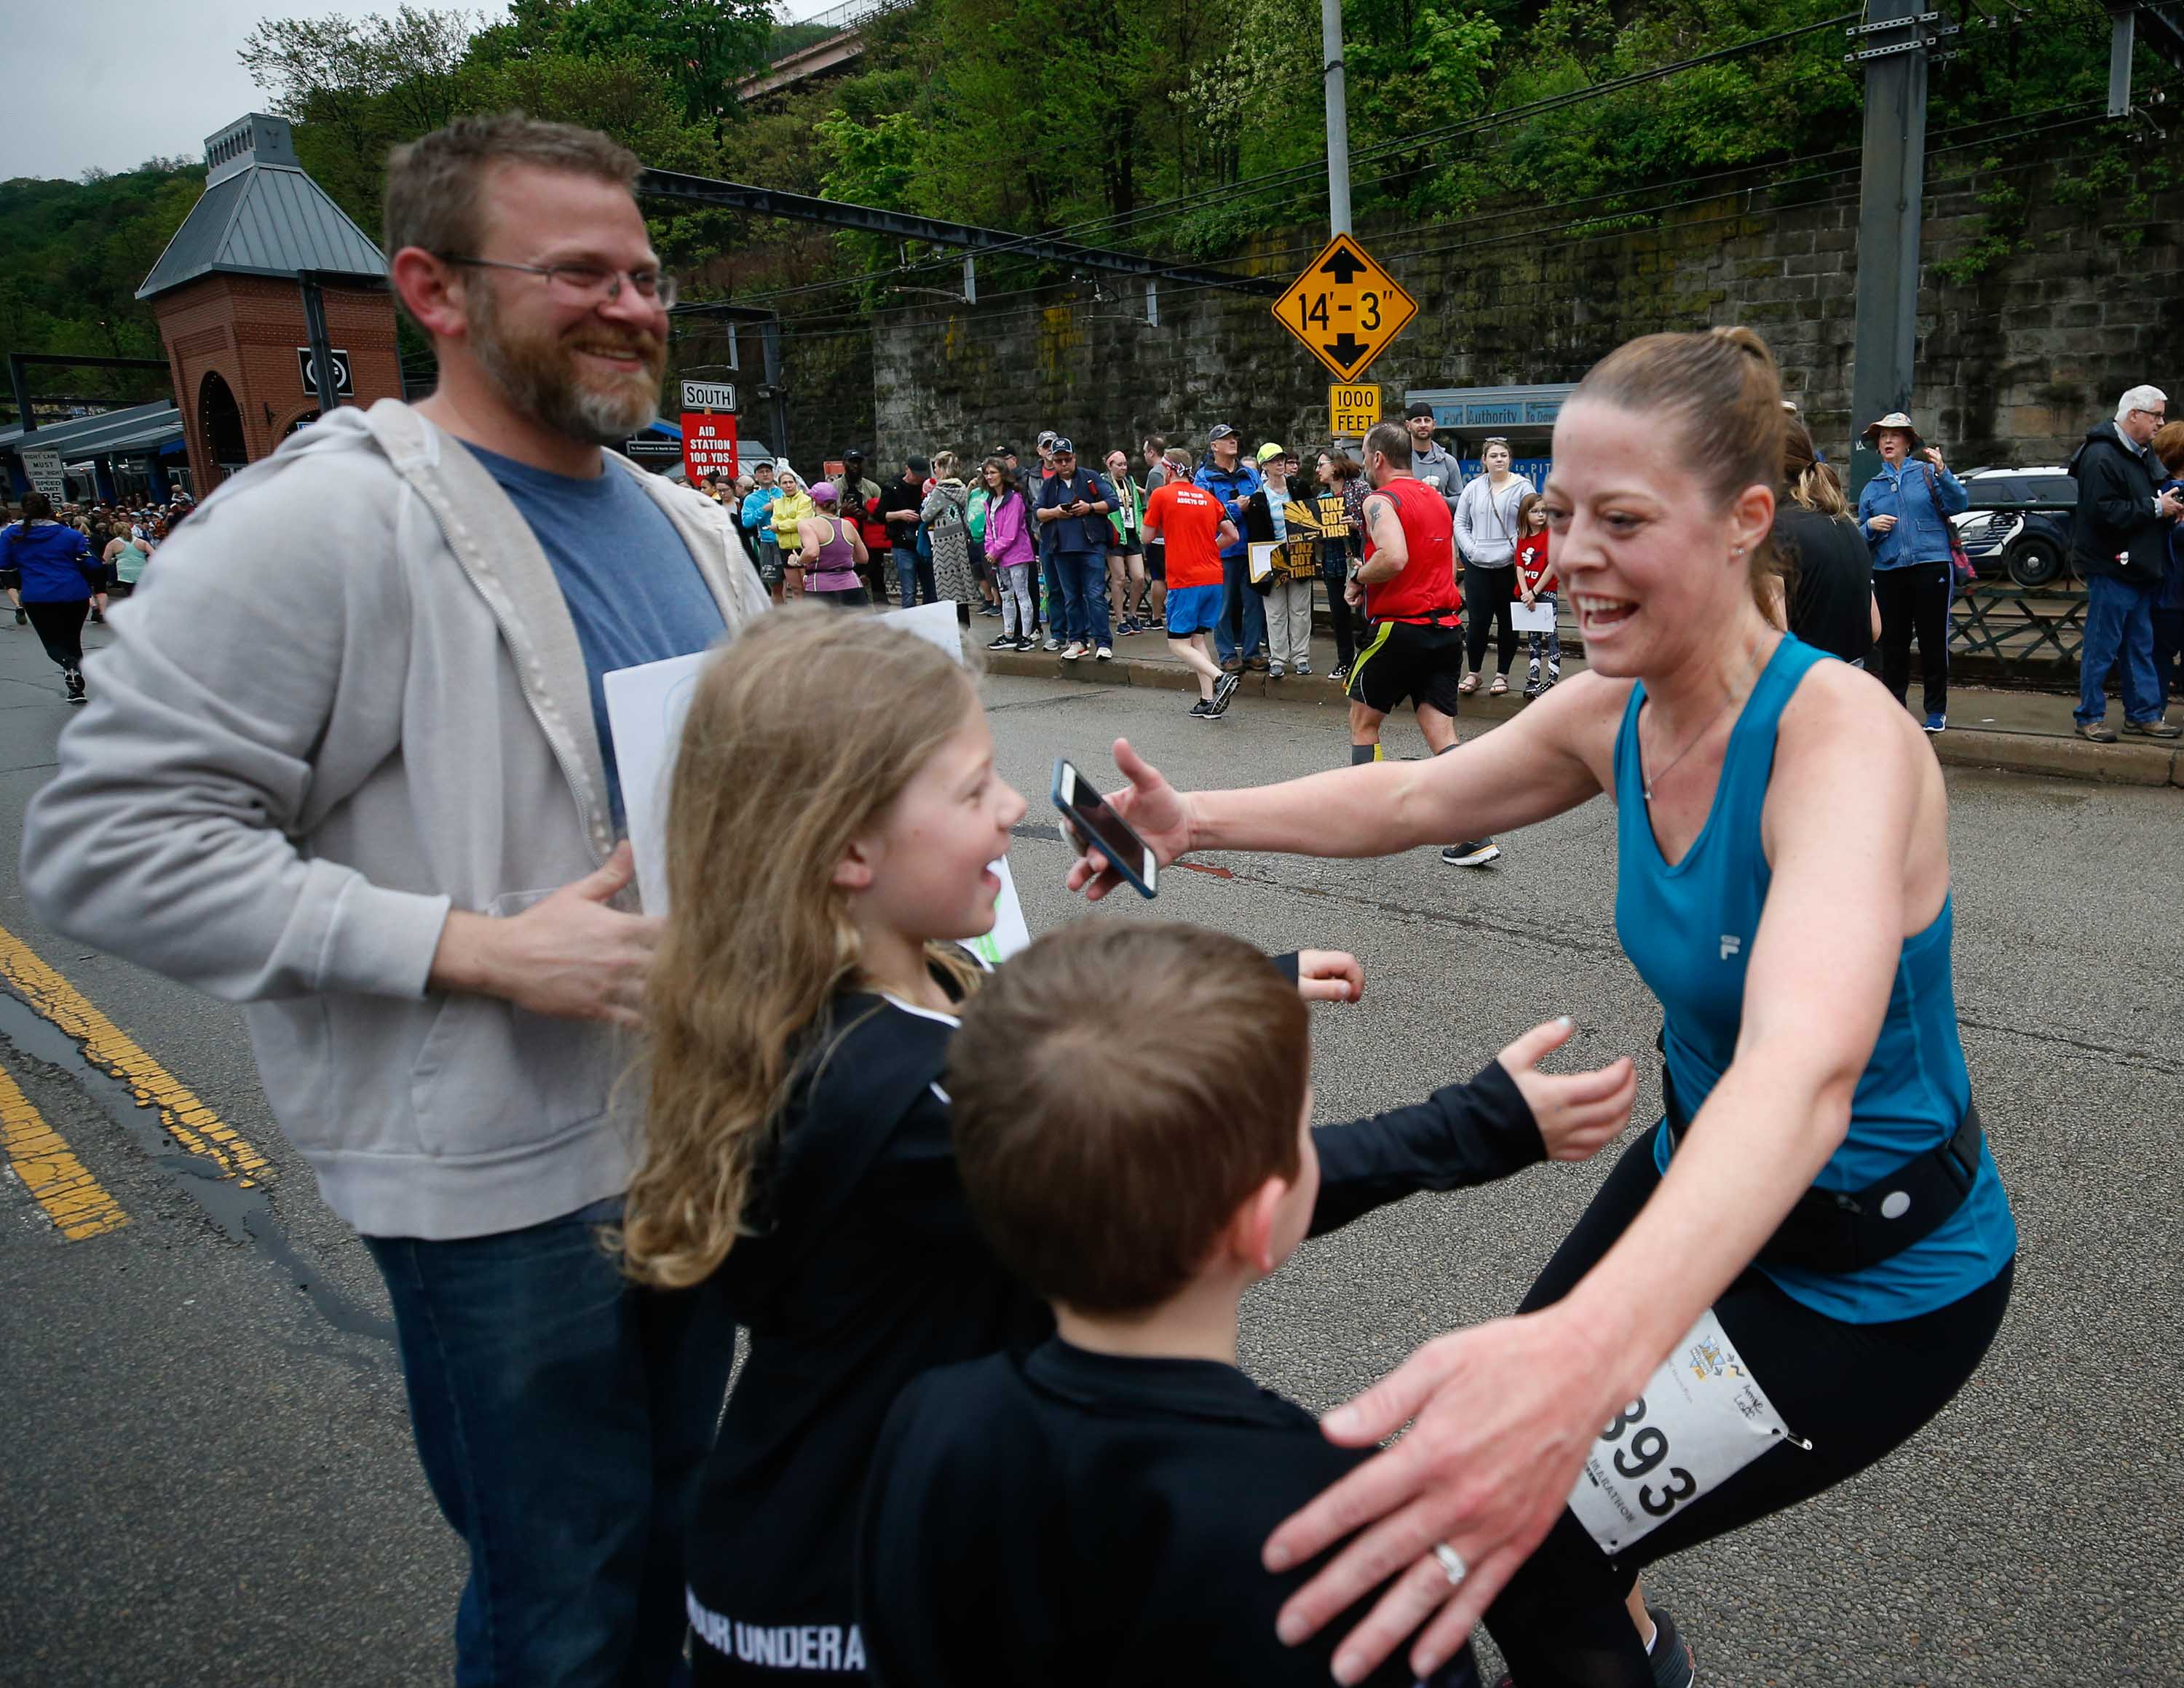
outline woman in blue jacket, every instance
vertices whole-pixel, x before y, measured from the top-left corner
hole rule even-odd
[[[85,533],[55,520],[48,498],[33,491],[23,498],[23,520],[0,531],[0,577],[19,578],[20,602],[47,652],[62,670],[70,703],[85,702],[81,637],[87,608],[95,600],[102,615],[106,606],[103,562],[92,555]]]
[[[1950,604],[1954,592],[1949,516],[1969,507],[1970,493],[1947,468],[1939,450],[1925,445],[1907,414],[1895,411],[1866,427],[1864,437],[1882,455],[1883,465],[1861,492],[1858,514],[1860,530],[1873,549],[1874,591],[1881,617],[1880,677],[1897,702],[1904,702],[1909,680],[1909,651],[1914,634],[1921,655],[1925,731],[1937,733],[1946,727]]]

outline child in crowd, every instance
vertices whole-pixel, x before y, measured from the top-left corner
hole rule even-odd
[[[1446,1189],[1506,1174],[1547,1155],[1582,1159],[1626,1123],[1635,1079],[1627,1062],[1568,1080],[1543,1078],[1532,1064],[1569,1034],[1566,1019],[1534,1028],[1470,1083],[1351,1127],[1312,1128],[1306,1011],[1278,969],[1242,940],[1184,926],[1088,921],[1042,939],[1002,970],[967,1009],[948,1063],[962,1195],[1000,1259],[1052,1304],[1057,1334],[1039,1345],[931,1372],[905,1390],[879,1439],[858,1547],[858,1595],[866,1656],[889,1688],[950,1688],[967,1683],[1323,1685],[1336,1643],[1372,1599],[1293,1650],[1276,1637],[1278,1609],[1319,1567],[1316,1561],[1276,1577],[1262,1568],[1262,1546],[1277,1525],[1368,1457],[1329,1443],[1310,1415],[1236,1369],[1240,1298],[1312,1235],[1424,1187]],[[1432,1679],[1450,1688],[1478,1681],[1468,1648]],[[1105,1054],[1121,1039],[1147,1056],[1122,1075]],[[1376,1685],[1412,1682],[1399,1659],[1367,1679]]]
[[[2184,691],[2184,521],[2171,523],[2163,582],[2153,615],[2154,660],[2164,711],[2170,699]],[[2184,499],[2184,421],[2166,422],[2153,436],[2149,448],[2163,471],[2159,490]]]
[[[1557,604],[1557,582],[1549,560],[1549,536],[1546,509],[1541,494],[1531,493],[1521,499],[1518,510],[1518,539],[1515,554],[1517,584],[1521,600],[1527,608],[1543,604],[1552,612]],[[1528,631],[1528,673],[1524,697],[1533,699],[1558,682],[1561,657],[1558,628],[1552,627],[1545,632]],[[1542,675],[1543,653],[1546,663],[1544,680]]]

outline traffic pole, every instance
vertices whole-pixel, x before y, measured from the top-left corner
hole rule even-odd
[[[1340,0],[1321,0],[1330,235],[1352,233],[1350,169]]]

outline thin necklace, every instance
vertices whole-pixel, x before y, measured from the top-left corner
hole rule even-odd
[[[1738,691],[1732,689],[1724,702],[1667,765],[1648,778],[1644,772],[1644,748],[1641,736],[1638,746],[1641,765],[1641,783],[1645,801],[1651,805],[1658,783],[1669,773],[1711,730],[1731,705],[1739,701]],[[1762,659],[1756,655],[1744,677],[1747,684],[1755,677]]]

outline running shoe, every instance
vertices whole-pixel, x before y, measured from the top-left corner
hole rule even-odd
[[[1095,653],[1095,660],[1103,662],[1111,661],[1114,656],[1112,646],[1103,643],[1096,647]]]
[[[1350,671],[1350,666],[1346,664],[1338,664],[1328,675],[1330,682],[1339,686],[1346,683]]]
[[[1268,677],[1271,680],[1279,680],[1285,677],[1286,671],[1283,665],[1276,664],[1271,666],[1268,671]]]
[[[991,640],[988,647],[989,650],[1013,649],[1017,647],[1018,640],[1013,636],[1004,632]]]
[[[1267,672],[1270,666],[1269,660],[1263,653],[1245,658],[1243,666],[1245,669],[1252,671]]]
[[[1946,729],[1946,716],[1943,712],[1936,711],[1926,714],[1923,724],[1924,730],[1930,734],[1937,734]]]
[[[2097,744],[2113,744],[2117,742],[2118,735],[2115,730],[2107,726],[2104,721],[2081,722],[2077,724],[2075,730],[2077,736]]]
[[[2184,734],[2184,728],[2158,719],[2143,722],[2126,721],[2122,729],[2124,734],[2164,739],[2176,738]]]
[[[1312,671],[1308,662],[1299,662],[1292,671],[1300,677],[1311,677]]]
[[[1085,655],[1086,648],[1082,642],[1073,640],[1061,651],[1061,660],[1072,661],[1079,660]]]
[[[1014,649],[1020,653],[1029,653],[1037,649],[1037,643],[1028,636],[1020,636],[1014,642]]]
[[[1216,712],[1212,700],[1201,699],[1194,704],[1187,713],[1192,717],[1202,720],[1212,718]]]
[[[1240,685],[1240,677],[1234,671],[1225,671],[1215,683],[1213,696],[1214,711],[1217,715],[1225,711],[1230,700]]]
[[[20,608],[17,608],[14,612],[14,618],[16,625],[20,627],[27,624],[27,618],[26,611]]]
[[[64,671],[64,680],[67,701],[72,705],[81,705],[86,701],[84,677],[79,670]]]
[[[1141,631],[1139,624],[1134,618],[1125,617],[1118,626],[1117,631],[1118,637],[1134,637]]]
[[[1479,841],[1466,841],[1446,847],[1440,852],[1440,859],[1445,865],[1478,868],[1485,866],[1499,859],[1502,854],[1491,839]]]
[[[1059,652],[1061,648],[1061,642],[1057,638],[1049,636],[1044,642],[1042,648],[1048,652]]]

